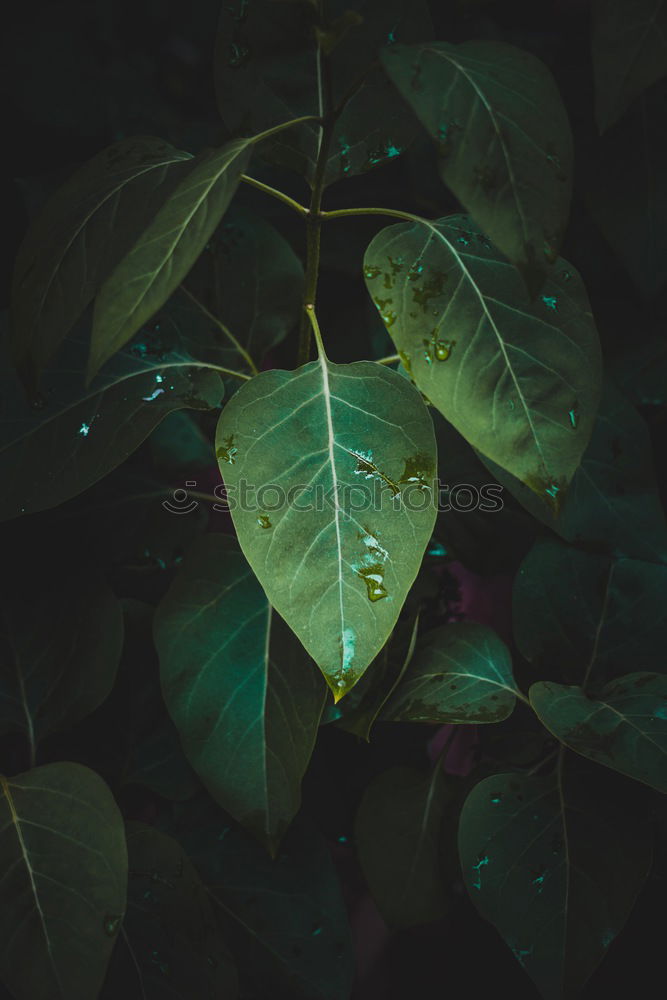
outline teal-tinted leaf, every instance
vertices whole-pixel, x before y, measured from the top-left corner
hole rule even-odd
[[[306,1000],[349,1000],[354,965],[348,920],[339,882],[327,846],[318,831],[301,816],[291,826],[276,860],[272,860],[255,840],[234,826],[221,810],[204,803],[200,814],[188,803],[176,828],[176,834],[206,884],[230,942],[242,977],[254,986],[248,991],[262,997],[282,995]]]
[[[48,764],[12,778],[0,778],[0,868],[4,874],[0,887],[0,936],[4,944],[0,957],[0,976],[17,1000],[89,1000],[98,994],[126,905],[127,857],[123,819],[106,784],[93,772],[75,763]]]
[[[591,554],[565,545],[555,539],[544,539],[537,542],[523,563],[515,579],[513,597],[514,636],[519,649],[528,660],[572,683],[581,683],[585,676],[596,682],[626,673],[630,666],[635,670],[654,670],[660,667],[667,644],[667,609],[664,598],[667,587],[667,566],[630,559]]]
[[[392,926],[405,927],[436,920],[446,912],[445,880],[440,865],[440,830],[448,800],[447,780],[439,760],[430,776],[408,767],[395,767],[381,773],[367,787],[358,809],[355,822],[355,842],[363,871],[375,901],[385,920]]]
[[[532,514],[568,541],[593,543],[600,551],[646,560],[667,562],[667,527],[656,486],[650,437],[645,422],[610,380],[606,380],[599,411],[589,445],[556,517],[546,501],[541,499],[496,464],[483,459],[492,473],[520,502]]]
[[[550,682],[538,682],[532,686],[529,693],[531,704],[545,726],[564,744],[580,754],[661,791],[667,793],[667,676],[645,672],[630,674],[612,681],[593,697],[587,696],[580,687],[568,687]]]
[[[121,934],[118,938],[100,1000],[165,1000],[190,1000],[209,997],[221,1000],[235,1000],[238,994],[237,976],[233,961],[225,945],[209,898],[198,874],[178,843],[166,834],[140,823],[132,822],[127,825],[127,843],[129,866],[128,903]]]
[[[107,587],[88,581],[84,587],[80,581],[77,588],[65,586],[56,594],[52,593],[28,603],[7,602],[0,613],[0,731],[25,733],[33,759],[38,744],[47,735],[67,728],[89,714],[105,700],[114,683],[123,641],[123,621],[120,605]]]
[[[517,272],[466,216],[454,216],[432,222],[401,223],[382,230],[369,245],[364,261],[367,286],[399,351],[407,362],[416,385],[470,443],[556,505],[557,495],[567,487],[588,442],[598,404],[601,367],[599,342],[583,283],[571,266],[562,260],[537,300],[530,302]]]
[[[667,6],[663,0],[632,0],[631,4],[622,0],[595,0],[593,7],[593,32],[592,47],[596,89],[596,112],[599,129],[602,133],[619,118],[637,96],[667,73]]]
[[[549,265],[556,260],[568,217],[573,173],[572,138],[566,112],[553,79],[546,66],[531,54],[500,42],[477,41],[454,45],[442,42],[409,46],[393,45],[382,52],[383,66],[404,98],[408,101],[439,148],[441,178],[502,253],[520,270],[532,295],[543,285]]]
[[[14,358],[22,366],[30,356],[39,369],[53,356],[65,337],[108,276],[122,258],[182,174],[190,154],[176,150],[161,139],[150,137],[132,137],[113,144],[80,168],[56,193],[29,228],[16,259],[12,297],[12,341]]]
[[[463,806],[459,830],[459,851],[465,883],[472,900],[482,915],[493,923],[546,1000],[575,996],[605,955],[606,950],[625,923],[651,865],[651,839],[645,824],[620,802],[617,789],[608,786],[603,773],[568,756],[554,774],[543,778],[505,773],[486,778],[475,786]]]
[[[667,90],[667,82],[643,95],[611,132],[598,140],[583,159],[584,195],[591,215],[643,297],[649,299],[657,293],[667,278],[667,123],[664,112]],[[667,64],[667,42],[664,59]]]
[[[194,544],[156,613],[154,635],[160,658],[162,686],[167,706],[179,732],[187,758],[215,799],[273,852],[299,808],[301,781],[314,745],[326,691],[320,675],[287,628],[272,611],[265,594],[234,540],[214,533]]]
[[[186,285],[222,322],[258,365],[267,351],[282,341],[290,332],[300,317],[303,298],[304,273],[302,263],[288,242],[271,224],[255,214],[232,205],[187,278]],[[238,369],[238,359],[231,352],[227,360],[220,360],[220,364]]]
[[[272,0],[257,0],[253,4],[237,1],[222,6],[215,57],[217,99],[222,118],[233,134],[262,131],[288,119],[304,115],[318,115],[327,110],[328,96],[333,107],[348,100],[335,125],[328,153],[324,179],[327,184],[344,177],[355,175],[396,158],[412,140],[419,129],[411,111],[396,100],[393,88],[376,62],[379,49],[398,40],[408,42],[432,38],[433,32],[427,4],[421,0],[329,0],[319,3],[277,3]],[[301,172],[312,183],[322,135],[316,121],[275,137],[267,153],[273,161]]]
[[[211,443],[191,415],[181,411],[176,411],[169,414],[156,428],[150,436],[150,447],[155,467],[163,473],[170,475],[181,474],[184,479],[190,478],[187,474],[210,468],[212,453]]]
[[[445,625],[426,633],[418,642],[411,664],[385,707],[382,718],[388,721],[401,721],[443,723],[487,723],[500,721],[511,715],[518,691],[512,675],[511,659],[506,646],[491,629],[483,625],[468,622]]]
[[[187,173],[168,195],[150,223],[143,231],[106,280],[96,296],[87,377],[89,382],[106,361],[124,345],[163,304],[184,278],[207,243],[232,199],[250,157],[254,139],[234,140],[221,148],[202,153],[190,161]]]
[[[226,486],[234,500],[232,515],[242,549],[275,608],[290,625],[324,674],[337,700],[353,686],[386,642],[417,572],[434,523],[433,483],[436,455],[431,418],[416,389],[404,378],[371,361],[337,366],[324,357],[293,372],[275,371],[262,373],[240,389],[220,416],[216,440],[217,455]],[[243,481],[247,493],[244,501],[238,489]]]
[[[52,508],[88,488],[125,460],[168,413],[182,408],[209,409],[219,406],[225,389],[218,374],[203,362],[195,361],[179,343],[165,349],[146,331],[146,335],[115,357],[87,390],[80,381],[86,350],[85,339],[78,338],[68,343],[57,366],[47,372],[43,380],[43,405],[35,409],[27,403],[12,371],[5,367],[1,396],[0,477],[4,484],[0,514],[4,521],[22,514]]]

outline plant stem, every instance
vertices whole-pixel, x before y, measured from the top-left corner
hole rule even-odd
[[[302,216],[308,216],[309,212],[308,208],[278,189],[272,187],[259,180],[248,175],[242,174],[241,180],[257,189],[286,204],[295,211]]]
[[[246,362],[250,370],[254,374],[258,374],[258,370],[255,363],[250,355],[223,322],[213,315],[187,288],[184,284],[180,284],[180,289],[203,313],[209,320],[219,328]],[[227,373],[243,378],[249,378],[239,373],[231,371]]]
[[[311,303],[307,303],[304,308],[306,321],[308,322],[309,326],[313,333],[317,347],[319,356],[326,358],[326,355],[319,325],[315,312],[314,305]]]
[[[396,218],[406,221],[410,221],[429,226],[433,225],[431,220],[401,210],[377,207],[360,207],[320,212],[320,219],[326,220],[364,215],[387,216]]]
[[[394,355],[387,356],[380,359],[376,359],[375,363],[379,364],[388,365],[397,362],[401,360],[399,354],[392,354]]]

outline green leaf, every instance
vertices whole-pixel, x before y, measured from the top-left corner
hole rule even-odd
[[[367,287],[416,385],[473,446],[554,503],[572,478],[589,439],[598,404],[601,373],[600,348],[586,293],[578,273],[562,260],[537,301],[529,301],[517,271],[489,243],[484,234],[465,216],[453,216],[435,221],[406,222],[383,229],[370,244],[363,264]]]
[[[396,927],[408,927],[436,920],[446,913],[447,894],[440,862],[440,830],[449,798],[446,777],[439,760],[431,775],[426,775],[412,768],[394,767],[376,776],[366,789],[358,809],[355,822],[355,842],[363,872],[379,910],[389,925]]]
[[[0,613],[0,731],[25,733],[33,759],[39,742],[50,733],[65,730],[96,709],[111,691],[117,671],[123,640],[123,620],[120,605],[107,587],[90,580],[83,586],[64,585],[58,594],[50,593],[30,603],[7,602]]]
[[[584,756],[663,792],[667,792],[667,676],[644,672],[630,674],[612,681],[592,698],[579,687],[568,687],[550,682],[539,682],[531,686],[529,693],[531,703],[540,720],[562,743]]]
[[[651,843],[647,825],[625,807],[597,771],[568,756],[554,774],[542,778],[510,773],[494,775],[476,784],[463,806],[459,830],[459,850],[465,883],[472,900],[482,916],[493,923],[546,1000],[558,1000],[576,995],[604,956],[610,943],[623,927],[651,866]]]
[[[596,115],[599,128],[602,133],[617,121],[636,97],[667,73],[667,6],[663,0],[633,0],[632,4],[619,0],[595,0],[593,7],[593,30],[592,49],[596,91]]]
[[[214,534],[199,539],[190,551],[155,615],[154,634],[160,658],[162,688],[169,712],[175,723],[190,763],[215,799],[274,853],[299,807],[301,781],[314,747],[326,689],[318,672],[284,624],[277,618],[234,539]]]
[[[398,157],[419,131],[412,112],[395,99],[393,88],[376,62],[379,49],[398,40],[410,42],[432,37],[433,31],[427,3],[422,0],[330,0],[310,5],[259,0],[249,5],[242,0],[222,7],[216,45],[215,68],[218,105],[223,119],[233,134],[264,130],[291,117],[322,114],[330,99],[332,109],[348,101],[336,121],[327,154],[324,177],[325,184],[364,172]],[[276,137],[266,153],[272,161],[300,172],[312,184],[322,136],[317,122],[310,122]]]
[[[127,855],[122,817],[106,784],[93,772],[77,764],[57,762],[8,779],[0,776],[0,868],[4,875],[0,888],[0,936],[4,944],[0,958],[0,976],[17,1000],[90,1000],[98,994],[125,908],[127,873]]]
[[[501,721],[509,716],[514,708],[516,696],[520,694],[513,678],[509,651],[493,630],[483,625],[465,622],[445,625],[430,631],[420,639],[409,667],[384,709],[382,718],[386,721],[445,723],[488,723]]]
[[[136,342],[114,358],[88,389],[81,387],[80,374],[86,349],[85,338],[72,338],[57,365],[44,376],[42,405],[34,409],[27,403],[11,369],[0,365],[0,477],[5,485],[0,506],[0,518],[4,520],[56,506],[88,488],[124,461],[133,452],[168,413],[184,408],[211,409],[220,405],[224,390],[220,377],[208,363],[194,360],[180,344],[163,345],[156,331],[146,331]]]
[[[521,272],[532,296],[537,293],[544,282],[550,265],[556,260],[568,217],[573,175],[573,143],[567,115],[555,83],[547,67],[534,56],[515,47],[495,41],[473,41],[456,45],[440,42],[409,46],[395,45],[384,50],[381,56],[385,70],[438,146],[441,178],[497,247]]]
[[[588,543],[600,551],[645,560],[667,562],[667,528],[656,485],[650,436],[645,422],[608,378],[604,384],[602,400],[589,445],[556,517],[547,502],[548,497],[540,498],[497,465],[481,456],[493,475],[511,492],[528,511],[567,541]]]
[[[23,367],[30,357],[37,368],[41,368],[53,355],[103,283],[130,248],[157,208],[181,176],[191,156],[154,137],[132,137],[113,144],[77,170],[55,194],[30,226],[17,255],[12,290],[12,349],[17,363]]]
[[[249,160],[254,139],[234,140],[220,148],[202,153],[190,160],[188,172],[168,195],[150,223],[143,231],[106,280],[96,296],[86,381],[91,380],[107,360],[122,347],[150,319],[182,281],[209,240],[231,200]]]
[[[277,859],[273,861],[253,838],[234,826],[217,807],[205,801],[187,805],[175,831],[208,888],[242,974],[256,989],[248,991],[262,997],[285,995],[303,1000],[348,1000],[351,990],[354,965],[348,920],[340,885],[327,845],[317,830],[304,817],[298,817],[288,832]]]
[[[580,683],[586,675],[596,682],[626,673],[630,664],[636,670],[654,670],[662,660],[667,642],[667,610],[664,599],[667,588],[667,566],[624,558],[614,559],[569,547],[555,539],[539,540],[524,561],[515,579],[513,595],[514,636],[521,653],[547,673],[554,671],[568,682]]]
[[[667,126],[664,113],[667,85],[663,85],[643,95],[612,131],[597,141],[582,159],[584,196],[591,215],[642,296],[647,299],[657,294],[667,278]]]
[[[436,517],[432,491],[436,454],[431,420],[416,389],[395,373],[369,361],[336,366],[324,357],[297,370],[264,372],[241,388],[221,414],[216,437],[217,458],[233,503],[232,515],[242,549],[273,606],[292,628],[324,674],[337,700],[353,686],[386,642],[417,572]],[[238,491],[242,484],[247,494],[244,499]]]
[[[233,1000],[238,996],[238,983],[234,964],[222,938],[210,900],[198,874],[178,843],[166,834],[137,822],[126,824],[129,864],[128,906],[122,929],[122,936],[118,938],[100,1000],[164,1000],[165,996],[179,1000],[209,997]]]

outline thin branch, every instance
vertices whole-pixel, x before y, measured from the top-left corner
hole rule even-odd
[[[392,354],[394,355],[387,356],[380,359],[375,359],[375,363],[380,364],[387,365],[392,364],[401,360],[400,356],[397,354]]]
[[[303,217],[308,216],[309,212],[308,208],[278,189],[272,187],[257,179],[243,173],[241,180],[247,184],[282,202],[287,205]]]

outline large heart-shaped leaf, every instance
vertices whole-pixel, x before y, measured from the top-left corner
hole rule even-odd
[[[56,594],[51,593],[30,603],[8,602],[0,612],[0,732],[24,732],[33,760],[39,742],[50,733],[68,728],[97,708],[108,695],[114,683],[123,641],[123,620],[120,605],[107,587],[88,581],[85,588],[65,586]]]
[[[225,945],[209,898],[198,874],[178,843],[164,833],[138,822],[127,823],[127,843],[129,866],[128,904],[121,935],[117,940],[100,1000],[162,1000],[167,996],[172,1000],[190,1000],[194,997],[234,1000],[238,994],[237,976],[233,961]]]
[[[549,265],[556,260],[568,217],[573,171],[572,138],[567,116],[553,78],[545,65],[529,53],[500,42],[476,41],[456,45],[440,42],[409,46],[397,45],[385,49],[381,56],[387,73],[438,145],[441,177],[496,246],[521,271],[532,295],[543,285]]]
[[[256,841],[234,825],[216,805],[208,800],[199,800],[185,808],[175,824],[175,834],[199,872],[211,896],[235,956],[250,986],[250,993],[260,997],[283,996],[303,1000],[349,1000],[354,966],[348,918],[338,879],[327,845],[319,832],[303,816],[297,817],[286,836],[277,859],[272,860]]]
[[[225,389],[214,364],[194,360],[180,343],[162,343],[160,330],[144,331],[145,335],[114,358],[88,389],[82,387],[80,374],[86,350],[85,336],[69,340],[57,364],[43,379],[43,406],[30,407],[11,368],[0,366],[2,378],[1,406],[0,477],[4,483],[0,517],[5,520],[27,513],[49,509],[82,492],[124,461],[168,413],[182,408],[211,409],[220,405]]]
[[[14,357],[21,367],[29,357],[39,369],[50,359],[107,277],[130,248],[161,202],[187,169],[190,154],[175,149],[161,139],[150,137],[132,137],[113,144],[84,165],[60,188],[31,225],[17,254],[12,295],[12,340]]]
[[[389,721],[402,721],[442,723],[487,723],[501,721],[511,714],[517,696],[522,697],[512,676],[511,658],[506,646],[491,629],[483,625],[468,622],[442,626],[425,634],[418,643],[409,667],[384,709],[382,719]]]
[[[667,5],[664,0],[632,0],[631,4],[623,0],[595,0],[593,7],[593,36],[592,47],[596,89],[596,112],[599,129],[602,133],[617,120],[640,93],[667,73]]]
[[[397,766],[378,775],[366,789],[357,813],[355,823],[355,842],[364,874],[380,911],[391,926],[404,927],[436,920],[446,912],[446,888],[440,862],[440,830],[449,797],[446,776],[439,760],[430,776],[411,768]]]
[[[513,595],[514,637],[523,655],[550,675],[553,671],[568,682],[581,683],[585,677],[596,683],[627,672],[629,665],[635,670],[660,670],[667,644],[667,609],[664,598],[667,587],[667,566],[636,560],[592,554],[565,545],[555,539],[539,540],[524,561],[515,579]]]
[[[552,776],[532,777],[519,774],[498,774],[480,781],[473,789],[463,806],[459,830],[459,850],[464,879],[473,903],[485,918],[493,923],[546,1000],[557,1000],[576,995],[604,956],[610,943],[622,928],[651,866],[651,841],[645,823],[617,801],[617,789],[607,786],[598,769],[567,757]]]
[[[230,497],[233,519],[242,549],[270,600],[316,661],[338,700],[352,687],[387,640],[417,572],[434,523],[433,481],[436,459],[432,422],[417,390],[404,378],[371,361],[337,366],[322,358],[293,372],[275,371],[262,373],[241,388],[222,413],[216,436],[217,456]]]
[[[495,463],[483,457],[491,472],[519,501],[530,513],[568,541],[590,543],[598,550],[645,560],[667,562],[667,525],[656,486],[651,441],[646,423],[608,378],[605,382],[599,411],[589,444],[556,517],[548,495],[540,497]]]
[[[272,0],[256,0],[251,4],[241,1],[222,6],[216,48],[215,71],[218,104],[223,120],[234,134],[265,130],[291,117],[315,115],[340,107],[326,155],[324,183],[357,174],[398,157],[419,129],[411,111],[396,100],[393,88],[377,63],[377,50],[398,40],[410,42],[431,38],[434,32],[425,0],[324,0],[320,3],[277,3]],[[322,139],[321,127],[314,121],[275,138],[266,153],[273,161],[297,170],[313,183]]]
[[[209,534],[194,544],[156,613],[154,635],[160,658],[162,686],[167,706],[179,732],[188,759],[215,799],[274,852],[300,805],[300,784],[314,746],[326,690],[323,680],[294,637],[271,608],[262,589],[234,539]]]
[[[592,698],[579,687],[569,687],[551,682],[538,682],[532,686],[529,693],[531,704],[545,726],[563,743],[578,753],[663,792],[667,792],[667,679],[666,675],[643,672],[630,674],[614,680]]]
[[[109,358],[124,345],[163,304],[184,278],[212,235],[233,196],[250,157],[254,139],[234,140],[221,148],[199,154],[189,162],[187,173],[170,192],[149,224],[143,230],[103,284],[96,296],[87,377],[89,381]]]
[[[471,444],[553,503],[571,480],[590,437],[598,403],[601,363],[597,333],[581,278],[562,260],[535,303],[529,300],[516,269],[492,247],[481,231],[464,215],[434,221],[408,222],[382,229],[366,251],[364,271],[368,289],[416,385]]]
[[[77,764],[57,762],[11,778],[0,778],[0,868],[4,874],[0,887],[0,934],[3,944],[0,956],[0,976],[17,1000],[90,1000],[98,994],[125,908],[128,865],[123,819],[106,784],[93,772]]]

